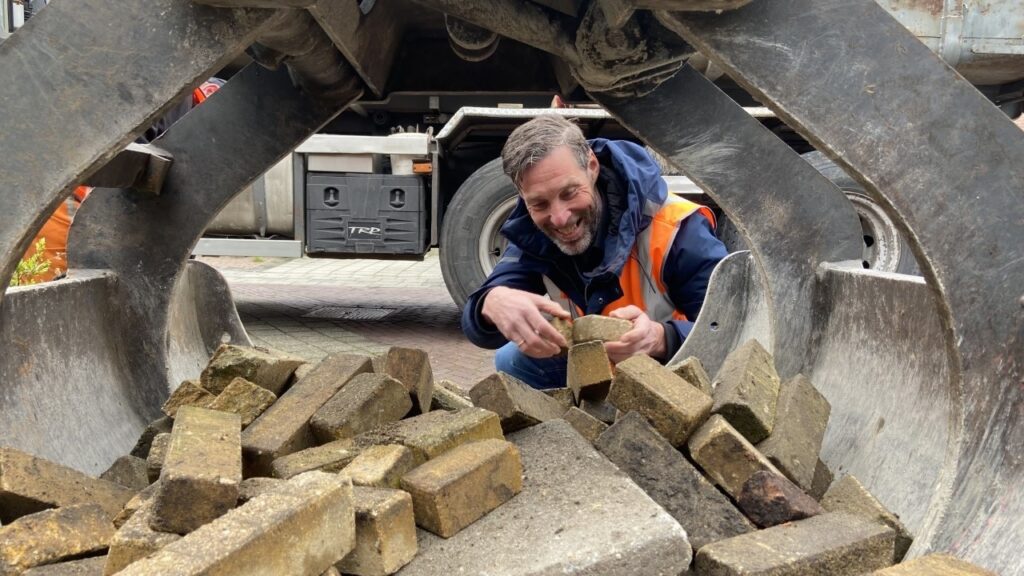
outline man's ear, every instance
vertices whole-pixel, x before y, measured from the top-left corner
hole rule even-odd
[[[599,162],[592,150],[588,150],[587,172],[592,184],[596,183],[600,168]]]

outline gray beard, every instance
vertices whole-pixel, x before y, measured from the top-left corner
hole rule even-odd
[[[603,204],[601,200],[600,193],[595,191],[595,195],[596,206],[591,215],[592,217],[580,239],[572,244],[567,244],[543,230],[541,231],[565,254],[571,256],[576,256],[581,254],[591,247],[596,237],[600,222],[603,216]]]

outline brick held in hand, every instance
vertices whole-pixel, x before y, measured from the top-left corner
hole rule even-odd
[[[497,414],[501,420],[501,427],[504,432],[508,433],[546,421],[560,418],[565,411],[559,402],[542,392],[531,387],[510,375],[500,372],[491,375],[478,382],[469,392],[475,406],[489,410]]]
[[[412,409],[413,404],[409,394],[401,383],[386,375],[366,373],[356,375],[330,399],[316,411],[309,422],[314,434],[320,442],[326,442],[353,437],[361,433],[401,419]]]
[[[617,341],[627,332],[632,329],[632,323],[627,320],[598,315],[586,315],[574,320],[572,324],[573,330],[573,342],[577,344],[596,340],[604,342]]]
[[[714,405],[712,412],[726,418],[733,427],[752,443],[756,444],[769,436],[774,428],[780,381],[771,356],[757,340],[751,339],[729,354],[716,375],[714,385]]]
[[[116,516],[136,491],[109,481],[95,478],[73,469],[13,448],[0,447],[0,523],[7,524],[22,516],[57,507],[91,503],[99,504],[111,519]]]
[[[712,399],[683,380],[649,356],[635,355],[616,365],[614,377],[607,401],[623,412],[636,411],[649,420],[658,432],[676,447],[683,445],[692,432],[706,420],[712,408]]]
[[[412,497],[417,525],[444,538],[449,538],[510,499],[522,489],[522,466],[518,449],[512,444],[504,440],[489,439],[463,445],[449,451],[409,472],[402,480],[402,489],[410,493]]]
[[[759,471],[750,477],[744,484],[737,499],[738,506],[758,526],[765,528],[792,521],[804,519],[824,513],[822,507],[812,498],[786,478],[768,471]]]

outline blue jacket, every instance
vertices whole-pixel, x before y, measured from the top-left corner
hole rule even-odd
[[[541,277],[546,275],[577,305],[587,314],[599,314],[604,307],[622,296],[619,276],[630,254],[638,233],[650,224],[651,218],[644,213],[644,207],[649,201],[661,206],[667,198],[667,187],[655,162],[642,147],[630,142],[595,139],[590,144],[601,166],[597,187],[604,200],[604,216],[594,245],[580,256],[566,256],[534,224],[521,198],[501,231],[510,244],[484,284],[470,296],[463,311],[462,327],[469,340],[483,348],[496,349],[507,343],[507,339],[481,315],[483,296],[493,287],[504,286],[540,294],[548,293]],[[710,223],[701,215],[695,214],[684,220],[666,259],[663,276],[671,301],[690,319],[696,319],[703,303],[710,275],[715,266],[727,253],[726,248],[715,236]],[[667,360],[676,352],[692,328],[692,321],[672,321],[666,323]]]

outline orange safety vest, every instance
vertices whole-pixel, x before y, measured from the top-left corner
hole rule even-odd
[[[44,258],[50,262],[50,269],[45,273],[31,277],[30,282],[35,283],[53,280],[57,275],[67,272],[66,254],[68,233],[76,211],[80,204],[91,191],[90,187],[80,186],[75,189],[72,195],[62,202],[41,228],[23,258],[26,259],[35,254],[35,245],[41,238],[45,240]]]
[[[637,306],[653,320],[660,322],[672,320],[687,320],[686,316],[675,308],[668,295],[668,289],[663,280],[665,261],[683,221],[695,213],[699,213],[711,223],[713,230],[716,226],[715,216],[709,208],[669,194],[667,201],[653,216],[650,225],[638,234],[630,256],[619,275],[619,279],[622,296],[604,307],[601,314],[607,315],[614,310],[631,305]],[[550,298],[567,310],[582,315],[583,311],[569,300],[568,296],[545,275],[544,280]]]

